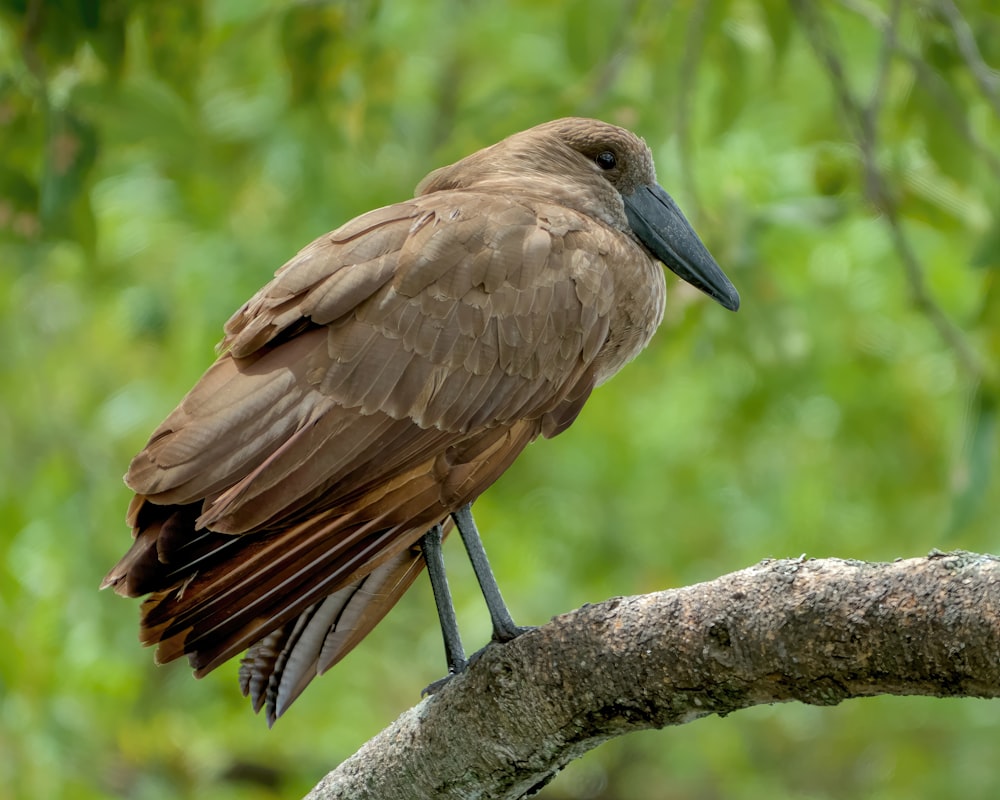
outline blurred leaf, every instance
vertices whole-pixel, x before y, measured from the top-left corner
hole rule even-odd
[[[14,22],[24,46],[24,51],[40,62],[39,67],[47,72],[54,71],[70,62],[82,42],[89,42],[95,55],[103,62],[111,78],[115,79],[120,75],[124,61],[126,21],[132,4],[127,0],[46,0],[42,2],[31,2],[27,0],[8,0],[1,5],[3,13]]]
[[[140,6],[151,60],[156,71],[182,98],[189,101],[193,99],[198,78],[201,72],[204,31],[203,0],[172,0],[172,2],[148,2]]]
[[[291,105],[296,106],[312,104],[332,90],[344,71],[355,62],[358,54],[357,43],[351,36],[349,7],[346,2],[334,2],[319,4],[299,4],[291,6],[282,16],[281,35],[282,47],[291,82]]]
[[[979,272],[983,279],[980,310],[976,322],[977,329],[980,333],[985,360],[995,369],[1000,362],[1000,268],[1000,236],[994,227],[987,235],[987,241],[980,246],[980,254],[975,257],[973,266],[986,272]],[[994,371],[994,381],[998,377]]]
[[[813,185],[818,195],[828,197],[840,195],[851,185],[855,184],[859,169],[857,151],[853,148],[831,143],[821,143],[815,150],[813,165]]]
[[[42,224],[51,235],[72,237],[93,245],[93,224],[90,219],[89,204],[83,196],[88,177],[98,155],[98,134],[96,128],[68,108],[51,110],[40,199],[40,212]]]
[[[713,37],[715,44],[707,55],[722,71],[723,79],[719,81],[714,101],[713,130],[714,135],[721,135],[731,128],[740,116],[751,94],[748,90],[749,66],[741,43],[736,39],[731,31],[724,31],[723,35]]]
[[[126,0],[81,0],[79,4],[82,24],[87,33],[87,38],[96,54],[106,66],[112,79],[117,80],[121,75],[124,63],[126,28],[129,12],[134,4]]]
[[[761,2],[758,6],[761,12],[768,31],[774,54],[774,73],[778,72],[782,66],[792,38],[793,28],[793,15],[789,13],[788,8],[781,4],[769,2]]]
[[[952,518],[948,535],[954,536],[961,532],[982,510],[984,500],[993,475],[1000,443],[998,432],[998,404],[996,398],[980,388],[975,394],[970,414],[965,452],[960,467],[959,485],[953,500]]]
[[[974,37],[982,58],[986,64],[996,66],[1000,61],[1000,19],[1000,15],[995,7],[991,8],[988,0],[976,8],[977,13],[973,30]]]
[[[116,154],[127,153],[133,146],[148,150],[151,160],[190,168],[201,138],[198,124],[178,96],[161,82],[140,78],[126,83],[112,92],[94,86],[82,85],[74,91],[74,101],[80,108],[86,108],[90,119],[100,119],[103,133]]]
[[[1000,214],[994,218],[992,224],[986,234],[981,237],[973,252],[970,265],[980,268],[1000,269]]]
[[[573,0],[568,6],[565,16],[564,40],[567,54],[574,68],[585,74],[600,67],[611,55],[619,26],[621,6],[600,0]]]
[[[6,167],[0,164],[0,237],[11,238],[18,240],[34,239],[41,232],[41,225],[38,216],[38,188],[30,178],[21,172]]]
[[[45,121],[43,115],[38,113],[37,98],[32,96],[23,83],[17,80],[9,73],[0,73],[0,150],[4,155],[4,161],[7,165],[24,171],[37,170],[42,160]]]
[[[972,223],[981,221],[986,212],[980,205],[976,196],[966,193],[963,182],[951,179],[938,171],[934,165],[925,162],[906,165],[895,179],[901,192],[898,198],[901,210],[909,217],[932,222],[936,227],[958,229],[963,228]]]
[[[47,70],[59,67],[73,57],[82,35],[83,22],[81,18],[82,4],[77,0],[54,0],[44,3],[25,2],[17,11],[19,15],[18,23],[19,33],[28,51],[37,53]]]
[[[958,126],[968,119],[968,96],[959,83],[966,77],[952,70],[951,59],[943,59],[936,38],[925,44],[924,56],[929,66],[934,67],[936,79],[934,92],[924,80],[915,82],[904,106],[907,116],[919,130],[920,139],[928,154],[944,173],[963,180],[968,179],[973,171],[978,168],[977,155],[960,134]],[[949,100],[947,114],[942,107],[942,102],[937,93],[947,93]],[[966,118],[961,120],[953,118],[960,113]]]
[[[952,34],[946,22],[935,8],[927,19],[929,23],[924,30],[923,57],[927,63],[940,73],[946,73],[962,66],[963,60]]]

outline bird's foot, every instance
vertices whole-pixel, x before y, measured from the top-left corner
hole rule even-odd
[[[439,691],[450,681],[454,674],[450,673],[449,674],[429,684],[421,690],[420,696],[422,698],[434,695]]]
[[[494,628],[492,639],[493,642],[502,643],[508,642],[523,634],[536,629],[536,626],[520,626],[516,625],[512,623],[501,627]],[[470,661],[470,665],[476,656],[474,655]]]
[[[538,626],[513,626],[501,633],[495,630],[492,637],[491,642],[471,655],[468,659],[467,664],[468,668],[474,666],[480,659],[491,647],[504,644],[526,633],[536,630]],[[502,634],[505,638],[499,638]]]
[[[463,659],[462,662],[451,667],[448,674],[426,686],[421,692],[421,697],[431,696],[437,693],[457,675],[462,673],[477,663],[480,659],[491,646],[508,642],[523,634],[536,630],[536,626],[521,626],[513,625],[502,630],[494,630],[491,642],[471,655],[468,659]]]
[[[466,671],[472,660],[467,660],[463,659],[461,662],[450,667],[448,674],[437,680],[427,685],[421,692],[421,697],[431,696],[435,694],[443,688],[456,675]],[[472,659],[477,658],[475,654]]]

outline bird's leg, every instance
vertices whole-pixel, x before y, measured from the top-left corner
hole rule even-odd
[[[421,546],[426,564],[441,627],[449,673],[456,674],[464,671],[468,663],[465,654],[461,639],[451,594],[448,583],[442,549],[443,530],[440,524],[433,526],[422,538]]]
[[[494,641],[505,642],[510,640],[529,629],[515,625],[501,595],[471,513],[471,505],[466,505],[452,514],[466,549],[490,614],[493,628]]]

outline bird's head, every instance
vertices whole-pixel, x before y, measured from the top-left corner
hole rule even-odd
[[[429,174],[417,187],[417,195],[438,191],[461,189],[529,194],[576,209],[630,235],[673,272],[732,311],[739,309],[739,295],[668,193],[657,182],[651,151],[643,140],[626,129],[588,118],[565,118],[535,126]]]

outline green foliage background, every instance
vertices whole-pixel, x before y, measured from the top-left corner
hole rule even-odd
[[[180,663],[157,669],[136,641],[137,607],[95,588],[126,545],[124,470],[131,456],[208,364],[225,318],[301,245],[364,210],[404,198],[426,172],[519,129],[569,113],[597,116],[638,130],[653,148],[661,177],[741,291],[744,308],[733,316],[672,280],[666,322],[646,354],[595,396],[570,433],[534,446],[476,506],[499,577],[518,621],[534,624],[586,602],[696,582],[775,555],[885,559],[922,555],[934,547],[998,551],[997,355],[1000,350],[1000,81],[1000,17],[990,0],[893,2],[577,0],[268,3],[261,0],[0,0],[0,795],[27,798],[294,798],[417,699],[443,666],[433,606],[423,580],[360,649],[312,688],[270,732],[239,695],[233,663],[198,683]],[[998,706],[985,701],[883,698],[828,708],[776,706],[614,741],[573,765],[541,794],[547,798],[994,798],[1000,795]],[[457,541],[447,548],[467,645],[483,643],[489,626]]]

